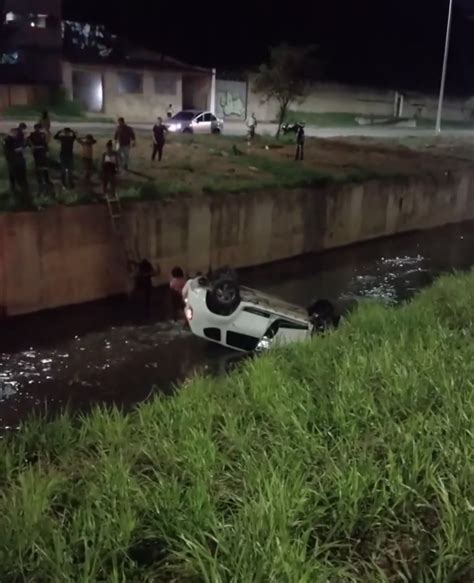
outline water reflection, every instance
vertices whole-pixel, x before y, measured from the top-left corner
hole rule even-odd
[[[176,384],[198,371],[222,372],[229,353],[219,347],[201,341],[195,338],[179,324],[156,321],[145,322],[129,317],[126,301],[115,306],[108,304],[89,306],[8,322],[0,341],[0,428],[16,427],[21,419],[34,410],[54,411],[68,404],[73,408],[86,409],[95,403],[113,403],[126,407],[145,399],[155,391],[171,392]],[[249,270],[242,275],[246,282],[295,303],[307,305],[317,297],[352,301],[367,297],[391,304],[409,299],[419,289],[428,285],[442,272],[454,269],[466,269],[474,264],[474,223],[465,224],[381,241],[315,256],[309,256],[263,268]]]

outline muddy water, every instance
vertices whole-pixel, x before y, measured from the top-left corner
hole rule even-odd
[[[1,324],[0,347],[0,431],[16,428],[21,420],[34,411],[53,413],[67,405],[74,410],[85,410],[96,403],[117,404],[127,408],[146,399],[156,391],[171,392],[176,384],[199,370],[222,371],[229,353],[223,349],[194,338],[181,325],[167,321],[167,298],[159,293],[155,299],[153,314],[145,316],[134,306],[123,300],[103,302],[10,320]],[[362,298],[374,298],[389,303],[395,303],[408,299],[418,290],[432,283],[433,279],[443,272],[468,269],[474,265],[474,222],[382,240],[318,255],[312,255],[244,272],[241,277],[248,284],[302,305],[307,305],[317,297],[326,297],[344,304]]]

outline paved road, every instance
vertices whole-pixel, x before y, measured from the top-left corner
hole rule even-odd
[[[434,130],[407,128],[373,127],[361,126],[362,127],[334,128],[328,128],[306,127],[306,135],[310,137],[330,138],[341,137],[361,137],[384,138],[401,138],[410,136],[423,137],[434,137]],[[112,135],[113,131],[113,124],[107,123],[96,123],[90,121],[86,122],[71,122],[66,125],[83,133],[88,131],[102,134],[106,133]],[[238,122],[227,122],[225,126],[225,134],[232,136],[245,136],[247,131],[245,124]],[[474,137],[474,130],[445,130],[442,135],[452,137]],[[276,131],[276,124],[260,123],[258,129],[259,133],[274,135]],[[0,133],[4,133],[20,122],[12,120],[0,120]],[[131,123],[135,129],[142,131],[151,130],[152,124],[136,123]],[[54,123],[53,130],[63,128],[65,123]],[[27,122],[31,129],[33,122]]]

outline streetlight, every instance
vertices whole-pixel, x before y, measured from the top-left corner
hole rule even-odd
[[[438,135],[441,131],[441,123],[443,104],[445,89],[447,69],[449,52],[451,30],[452,14],[453,0],[449,0],[449,5],[447,27],[445,47],[440,91],[438,109],[436,123],[436,132]]]

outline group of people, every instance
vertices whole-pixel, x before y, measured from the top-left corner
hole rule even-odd
[[[45,112],[30,134],[27,133],[27,124],[21,123],[18,127],[11,129],[7,136],[3,139],[3,151],[6,162],[11,191],[19,197],[24,206],[31,206],[30,190],[27,173],[27,151],[31,150],[39,193],[53,194],[55,190],[51,175],[51,169],[59,166],[62,188],[67,189],[74,189],[74,150],[76,142],[81,146],[81,155],[84,181],[90,185],[94,168],[94,147],[98,141],[90,134],[80,138],[77,133],[70,128],[66,127],[58,132],[53,136],[51,132],[51,126],[48,114]],[[115,137],[117,145],[116,149],[111,139],[107,144],[105,151],[102,156],[102,177],[104,194],[110,189],[115,192],[116,175],[121,162],[124,168],[128,168],[129,148],[135,140],[134,132],[121,118],[117,128]],[[50,143],[53,138],[59,143],[59,158],[56,162],[50,157]]]
[[[171,270],[169,284],[172,318],[176,321],[183,320],[185,303],[188,291],[189,280],[185,275],[184,271],[181,267],[177,266]],[[146,312],[150,312],[153,287],[152,278],[159,274],[159,268],[156,270],[148,260],[144,258],[137,266],[135,274],[135,285],[134,290]],[[200,276],[201,272],[197,272],[196,277]]]
[[[39,193],[54,194],[55,190],[51,175],[51,168],[59,167],[62,187],[67,190],[74,188],[74,152],[76,143],[80,145],[84,182],[90,185],[94,171],[94,147],[98,142],[91,133],[81,137],[68,126],[59,131],[53,136],[51,132],[51,124],[48,112],[44,112],[40,120],[28,136],[25,122],[12,129],[3,140],[3,151],[7,166],[11,192],[20,197],[23,206],[29,206],[31,202],[27,170],[27,151],[31,150]],[[115,131],[114,140],[109,140],[101,157],[101,172],[103,193],[115,195],[118,174],[120,169],[127,171],[129,167],[131,150],[136,144],[136,136],[134,131],[121,116]],[[162,119],[158,119],[152,130],[153,142],[152,161],[162,160],[165,143],[165,136],[168,130]],[[59,141],[59,160],[54,162],[50,154],[50,143],[52,139]],[[166,115],[172,116],[171,104]]]

